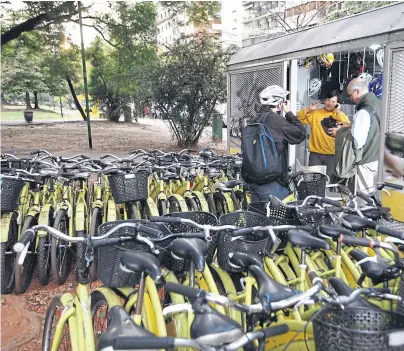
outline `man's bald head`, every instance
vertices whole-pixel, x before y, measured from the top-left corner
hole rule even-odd
[[[352,102],[357,103],[362,95],[368,93],[368,83],[363,79],[355,78],[348,84],[347,88],[347,92]]]

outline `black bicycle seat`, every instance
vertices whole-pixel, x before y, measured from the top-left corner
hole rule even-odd
[[[331,277],[328,281],[329,283],[335,291],[339,296],[348,296],[355,290],[351,288],[344,282],[344,281],[336,277]],[[362,298],[359,298],[345,306],[351,308],[378,308],[376,305]]]
[[[161,276],[160,264],[157,258],[151,254],[146,252],[138,251],[126,251],[121,257],[120,262],[121,266],[125,269],[129,271],[138,273],[145,272],[154,280],[158,280]]]
[[[364,219],[358,216],[354,215],[347,215],[342,218],[342,224],[345,228],[356,231],[359,231],[367,229],[375,229],[377,223],[374,222],[370,220]]]
[[[178,174],[171,172],[169,172],[167,171],[163,173],[162,178],[164,180],[170,180],[179,179],[180,177],[179,178]]]
[[[300,247],[304,249],[329,249],[329,244],[322,239],[320,239],[312,236],[308,233],[302,230],[292,229],[288,231],[288,237],[289,241],[292,245]]]
[[[238,267],[239,267],[243,268],[243,272],[248,270],[250,266],[255,265],[261,268],[263,268],[263,266],[262,259],[260,255],[254,252],[243,251],[240,251],[236,252],[231,252],[229,255],[228,259],[230,263]]]
[[[292,289],[288,286],[282,284],[278,282],[273,279],[266,273],[264,269],[256,265],[254,265],[249,267],[249,271],[255,279],[257,283],[259,296],[261,299],[265,299],[269,302],[277,302],[288,298],[294,296],[299,293],[297,291]]]
[[[376,221],[384,217],[385,213],[386,212],[381,210],[375,209],[369,209],[367,210],[362,210],[362,214],[368,218],[374,221]]]
[[[385,264],[373,261],[367,261],[360,264],[363,274],[370,278],[375,286],[376,285],[384,281],[385,271],[389,266]],[[370,256],[362,251],[358,250],[352,250],[349,254],[355,261],[360,261]]]
[[[140,326],[136,325],[132,318],[128,314],[123,307],[119,306],[115,306],[110,309],[109,314],[109,321],[107,330],[100,336],[99,340],[98,349],[101,350],[105,349],[109,349],[113,350],[113,346],[114,340],[118,337],[130,336],[143,337],[151,337],[155,335]]]
[[[330,225],[321,225],[319,228],[320,233],[326,236],[330,237],[334,239],[338,239],[339,238],[341,234],[345,236],[355,236],[355,234],[348,230],[344,228],[336,226]]]
[[[244,335],[243,331],[237,322],[225,315],[221,314],[210,308],[208,313],[195,313],[195,317],[190,329],[190,337],[201,344],[212,346],[220,346],[235,341]]]
[[[205,258],[207,250],[206,244],[203,240],[196,238],[188,239],[182,238],[173,240],[171,247],[171,252],[173,257],[187,260],[191,260],[195,265],[196,269],[201,272],[204,270],[205,262]]]
[[[218,178],[222,176],[222,173],[220,172],[209,172],[208,177],[211,178]]]
[[[221,183],[224,184],[226,188],[231,189],[232,189],[237,186],[244,185],[245,183],[244,181],[240,180],[232,180],[230,181],[226,181]]]

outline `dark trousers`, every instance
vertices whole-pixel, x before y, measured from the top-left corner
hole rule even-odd
[[[276,181],[269,183],[260,185],[256,184],[251,184],[253,183],[248,184],[248,189],[250,192],[251,198],[251,202],[255,202],[264,201],[269,202],[269,196],[271,195],[275,196],[281,200],[285,199],[289,194],[288,188],[283,186]]]
[[[309,158],[309,166],[311,166],[322,165],[327,167],[327,172],[326,170],[327,176],[331,178],[332,173],[333,175],[335,164],[335,157],[334,155],[330,155],[311,152]]]

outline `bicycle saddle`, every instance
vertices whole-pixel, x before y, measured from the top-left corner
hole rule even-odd
[[[308,233],[302,230],[292,229],[288,231],[288,237],[289,241],[292,245],[300,247],[304,249],[329,249],[329,245],[322,239],[317,238],[312,236]]]
[[[208,177],[211,178],[218,178],[222,176],[222,173],[220,172],[215,172],[211,171],[210,173],[209,171]]]
[[[377,223],[374,222],[370,220],[364,219],[358,216],[354,215],[347,215],[343,217],[342,218],[342,224],[345,228],[356,231],[359,231],[367,229],[375,229]]]
[[[345,282],[340,279],[336,277],[331,277],[328,281],[329,283],[335,291],[339,296],[348,296],[355,290],[351,288],[345,283]],[[353,308],[377,308],[379,307],[363,298],[358,298],[358,299],[347,305],[346,306],[346,307]]]
[[[239,267],[243,268],[243,272],[248,270],[250,266],[255,265],[263,269],[262,259],[260,255],[254,252],[243,251],[239,251],[237,252],[233,252],[229,253],[229,255],[228,259],[231,264],[236,266]]]
[[[167,171],[163,173],[162,178],[164,180],[168,180],[179,179],[179,178],[178,174],[171,172]]]
[[[146,252],[138,251],[126,251],[121,257],[120,261],[121,267],[125,270],[138,273],[145,272],[154,280],[158,280],[161,276],[160,264],[157,258],[151,254]]]
[[[367,210],[362,210],[363,215],[370,219],[374,221],[376,221],[384,217],[384,216],[386,212],[381,210],[375,209],[369,209]]]
[[[217,312],[208,306],[202,313],[195,312],[195,317],[190,329],[190,334],[191,338],[202,344],[210,346],[220,346],[224,344],[230,343],[238,339],[244,335],[243,331],[237,322],[227,316]]]
[[[110,309],[109,314],[109,321],[107,330],[103,333],[101,335],[99,339],[98,349],[101,350],[107,349],[109,350],[113,350],[113,344],[115,339],[120,336],[128,336],[147,337],[154,336],[154,334],[139,326],[135,324],[133,320],[124,309],[123,307],[119,306],[115,306]]]
[[[345,236],[354,236],[354,233],[344,228],[336,226],[328,225],[321,225],[319,228],[320,233],[324,235],[334,239],[338,239],[339,238],[341,234]]]
[[[196,238],[188,239],[181,238],[173,240],[171,247],[171,253],[174,258],[178,258],[187,260],[191,260],[195,265],[196,269],[200,272],[204,271],[205,262],[205,258],[207,250],[206,244],[203,240]]]
[[[374,285],[376,285],[384,281],[385,270],[390,267],[386,264],[381,263],[369,260],[360,264],[363,274],[371,279]],[[355,261],[360,261],[370,256],[362,251],[358,250],[352,250],[349,254]]]
[[[244,185],[245,183],[244,181],[240,180],[233,180],[229,181],[221,182],[225,187],[229,189],[233,189],[235,187],[240,185]]]
[[[264,270],[264,269],[256,265],[249,266],[249,271],[256,281],[258,286],[258,291],[260,299],[265,299],[269,302],[277,302],[294,296],[299,293],[289,287],[278,282],[271,278]]]

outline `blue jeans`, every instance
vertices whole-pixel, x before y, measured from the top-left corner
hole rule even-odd
[[[248,184],[248,188],[250,192],[251,196],[251,202],[265,201],[268,202],[269,200],[269,196],[272,195],[282,200],[288,196],[289,192],[288,188],[283,186],[276,181],[265,184],[260,185],[254,184]]]

